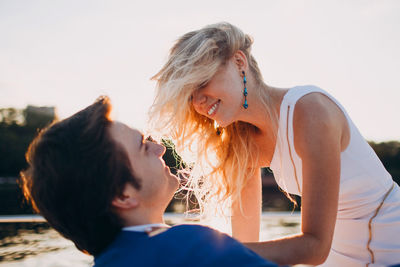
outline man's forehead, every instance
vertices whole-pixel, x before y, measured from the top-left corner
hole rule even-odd
[[[142,137],[143,136],[141,132],[136,129],[130,127],[123,123],[118,121],[114,121],[112,124],[111,131],[114,136],[119,136],[117,137],[126,136],[124,137],[130,136],[135,137],[133,138],[138,139],[138,141],[141,141]],[[125,140],[119,140],[123,142]]]
[[[129,127],[129,126],[122,122],[118,121],[113,121],[113,124],[117,127],[124,130],[135,131],[133,132],[137,133],[141,134],[140,133],[137,129]]]

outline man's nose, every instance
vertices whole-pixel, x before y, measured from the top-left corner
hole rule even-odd
[[[153,153],[154,153],[158,156],[160,157],[164,155],[166,151],[166,149],[164,145],[156,143],[152,143],[153,149]]]

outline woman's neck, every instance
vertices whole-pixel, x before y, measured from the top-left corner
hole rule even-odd
[[[273,156],[275,148],[278,128],[280,109],[282,101],[288,89],[275,88],[263,84],[261,90],[266,90],[266,94],[260,93],[261,97],[254,96],[251,100],[253,104],[252,110],[249,103],[249,110],[244,110],[243,112],[250,111],[245,116],[246,120],[245,121],[252,124],[258,128],[258,134],[255,135],[253,141],[256,143],[259,150],[259,159],[258,166],[270,166]],[[262,99],[262,97],[268,97],[268,99]],[[268,107],[265,107],[267,103]]]
[[[284,96],[289,89],[284,89],[272,87],[262,83],[259,89],[255,88],[249,92],[248,99],[248,108],[241,111],[239,120],[249,123],[255,126],[259,129],[261,136],[266,134],[270,135],[272,130],[276,135],[275,131],[277,131],[277,124],[279,117],[280,106]],[[265,94],[262,93],[259,95],[256,90],[264,91],[268,92]],[[265,103],[268,103],[268,107],[265,106]],[[254,92],[251,96],[250,92]],[[264,98],[270,98],[268,99],[262,99]]]

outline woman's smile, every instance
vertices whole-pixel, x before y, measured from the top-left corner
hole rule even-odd
[[[208,111],[207,114],[212,117],[213,116],[216,114],[218,108],[221,101],[222,100],[219,100],[211,106]]]

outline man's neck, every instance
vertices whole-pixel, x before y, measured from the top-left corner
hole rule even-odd
[[[144,213],[146,212],[141,213],[142,212],[138,213],[130,214],[128,216],[124,216],[124,227],[140,225],[153,224],[165,224],[163,217],[163,213],[155,214],[153,213],[149,214]]]

